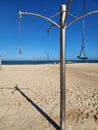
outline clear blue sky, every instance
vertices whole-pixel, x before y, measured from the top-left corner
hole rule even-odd
[[[27,16],[23,16],[22,20],[21,21],[21,41],[22,53],[20,56],[18,51],[19,47],[19,43],[18,22],[18,10],[25,11],[34,13],[38,13],[45,16],[49,17],[58,12],[61,4],[65,4],[68,5],[69,0],[0,0],[0,54],[2,55],[2,59],[5,60],[15,60],[19,59],[20,60],[29,59],[33,60],[34,59],[45,59],[47,58],[47,54],[49,51],[49,55],[50,59],[59,59],[60,47],[60,42],[59,29],[55,27],[51,29],[49,36],[48,38],[47,33],[47,27],[52,24],[46,21],[35,17]],[[96,14],[85,18],[85,46],[86,52],[90,60],[91,59],[98,59],[98,14]],[[72,26],[66,30],[66,58],[71,60],[73,59],[77,59],[77,55],[79,54],[81,46],[82,40],[82,20],[79,21]],[[69,12],[79,17],[80,16],[82,15],[83,8],[82,4],[83,0],[73,0],[73,3]],[[98,10],[98,0],[86,0],[86,13],[91,11]],[[69,16],[67,20],[67,25],[71,20],[72,22],[73,18]],[[53,18],[54,21],[58,22],[59,20],[59,14],[57,17]]]

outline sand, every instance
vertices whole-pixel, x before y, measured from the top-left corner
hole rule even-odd
[[[59,73],[60,75],[59,65],[3,65],[1,69],[0,70],[0,130],[55,130],[59,130],[60,106],[60,85],[59,80],[60,78]],[[98,64],[93,64],[87,63],[85,64],[67,64],[66,67],[66,130],[98,130]]]

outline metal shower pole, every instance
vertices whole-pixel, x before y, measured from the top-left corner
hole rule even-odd
[[[66,25],[64,24],[66,13],[66,6],[65,5],[61,5],[60,12],[60,130],[65,130],[65,100],[66,102],[65,97],[65,86],[66,88],[65,83],[65,29]]]

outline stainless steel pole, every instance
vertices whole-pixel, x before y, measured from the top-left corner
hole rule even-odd
[[[66,115],[65,110],[65,29],[66,25],[64,25],[65,23],[64,24],[66,14],[65,10],[66,12],[66,6],[65,5],[61,5],[60,10],[60,28],[61,26],[60,31],[60,130],[65,130],[65,113]]]

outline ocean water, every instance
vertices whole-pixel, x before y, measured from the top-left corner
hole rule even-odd
[[[2,63],[4,65],[32,65],[45,64],[58,64],[61,62],[58,60],[48,60],[50,61],[44,60],[40,60],[36,61],[38,60],[33,61],[29,60],[20,60],[22,61],[18,60],[20,61],[16,60],[3,60]],[[70,64],[79,63],[98,63],[98,60],[70,60],[66,62],[66,64]]]
[[[15,61],[10,60],[8,61],[2,61],[2,64],[5,65],[32,65],[45,64],[59,64],[59,61],[43,61],[45,60],[41,61],[37,61],[25,60],[17,61],[19,60],[13,60]]]

